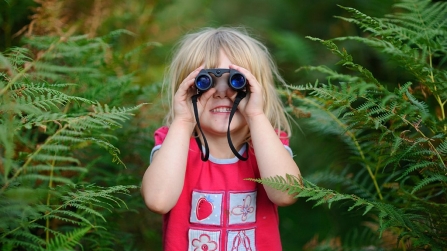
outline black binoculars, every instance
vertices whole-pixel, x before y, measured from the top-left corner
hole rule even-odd
[[[246,83],[246,79],[244,75],[238,71],[233,69],[224,69],[218,68],[216,69],[202,69],[196,77],[195,80],[195,85],[199,92],[203,92],[208,90],[214,86],[212,78],[210,74],[212,74],[216,77],[221,77],[225,73],[229,73],[230,75],[228,79],[228,85],[233,89],[237,91],[241,90],[245,87]]]

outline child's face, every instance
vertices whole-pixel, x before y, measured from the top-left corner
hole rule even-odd
[[[213,134],[217,136],[221,136],[226,137],[228,126],[230,112],[233,105],[233,101],[236,96],[237,92],[232,89],[228,84],[229,73],[225,73],[220,77],[216,77],[211,74],[213,81],[215,84],[213,88],[217,90],[216,91],[206,104],[203,112],[200,117],[201,128],[208,134]],[[241,137],[245,138],[248,128],[246,121],[242,114],[238,110],[234,115],[231,124],[230,130],[233,141],[237,142],[238,138],[236,137]],[[224,50],[220,50],[219,64],[217,68],[224,68],[228,69],[231,62],[223,51]]]

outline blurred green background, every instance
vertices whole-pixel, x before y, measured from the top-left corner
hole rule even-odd
[[[138,103],[149,103],[118,132],[116,145],[121,149],[121,156],[126,164],[127,170],[108,163],[102,163],[104,173],[116,175],[116,182],[120,184],[139,184],[148,163],[149,155],[153,145],[152,136],[154,129],[161,125],[166,109],[164,101],[160,95],[162,78],[171,54],[172,46],[185,32],[207,26],[242,26],[268,46],[287,82],[292,85],[300,85],[315,82],[318,76],[295,72],[301,66],[322,64],[335,67],[336,59],[319,44],[304,38],[310,36],[325,39],[341,36],[362,34],[357,27],[334,17],[347,15],[338,5],[353,7],[369,15],[381,17],[391,11],[393,0],[318,0],[308,1],[286,0],[228,0],[224,1],[182,0],[160,1],[145,0],[0,0],[0,52],[12,46],[21,46],[21,37],[42,35],[67,36],[75,34],[87,34],[92,37],[105,35],[122,28],[133,34],[119,37],[113,43],[113,49],[126,54],[138,46],[142,47],[141,52],[130,56],[121,66],[127,72],[135,72],[134,82],[123,99],[115,100],[110,96],[110,102],[115,105],[134,105]],[[325,206],[313,207],[313,203],[300,200],[294,205],[280,209],[281,227],[284,250],[311,250],[317,243],[326,242],[333,246],[347,238],[353,238],[361,233],[362,222],[369,221],[364,217],[353,217],[352,212],[348,216],[343,205],[334,206],[330,209]],[[305,119],[296,120],[291,145],[297,162],[304,177],[318,176],[319,171],[340,168],[347,157],[343,143],[337,138],[324,137],[307,125]],[[153,214],[146,209],[137,191],[128,202],[130,210],[117,215],[116,224],[133,236],[132,247],[138,250],[161,250],[161,216]],[[356,57],[356,61],[373,71],[379,79],[392,82],[402,77],[393,65],[387,65],[386,60],[377,56],[372,50],[354,43],[345,43],[346,49]]]

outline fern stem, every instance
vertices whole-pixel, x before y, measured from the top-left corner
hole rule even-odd
[[[439,105],[441,112],[441,116],[440,120],[443,121],[445,120],[446,116],[444,107],[447,101],[447,100],[443,101],[441,99],[440,95],[434,93],[434,96]],[[433,72],[432,70],[431,70],[430,75],[431,80],[434,85],[435,82]],[[429,58],[430,68],[431,69],[432,69],[432,57],[431,52]],[[444,134],[447,130],[447,125],[444,125]],[[437,89],[437,87],[435,84],[434,87],[435,93],[436,93]],[[430,51],[430,49],[428,50]]]
[[[312,100],[304,98],[302,100],[328,113],[329,115],[340,127],[344,129],[344,130],[351,139],[354,144],[361,158],[364,162],[369,175],[371,178],[375,187],[377,194],[378,195],[380,200],[383,200],[383,197],[375,175],[372,171],[370,166],[366,163],[366,159],[364,154],[355,136],[351,131],[347,130],[347,126],[343,123],[332,113],[328,111],[318,104]],[[295,94],[290,94],[293,95]]]
[[[441,99],[440,95],[434,94],[434,96],[439,105],[441,111],[441,115],[440,120],[443,121],[444,121],[446,117],[445,112],[445,111],[444,107],[447,102],[447,100],[443,101]],[[434,83],[434,79],[433,72],[431,72],[431,76],[430,76],[433,83]],[[447,125],[444,125],[444,133],[447,132]],[[437,88],[435,84],[434,89],[436,93],[437,89]],[[431,55],[430,58],[430,67],[432,63],[431,62]]]
[[[49,183],[48,188],[49,188],[47,196],[47,200],[46,204],[48,208],[50,206],[51,194],[51,189],[53,185],[54,168],[55,164],[55,160],[53,160],[51,166]],[[46,230],[45,228],[46,236],[46,241],[47,247],[49,244],[49,239],[50,235],[49,230],[50,224],[50,220],[48,217],[46,220]]]

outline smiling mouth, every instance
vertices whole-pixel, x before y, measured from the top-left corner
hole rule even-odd
[[[227,107],[217,107],[219,108],[212,109],[211,112],[220,113],[227,113],[231,112],[231,108]]]

